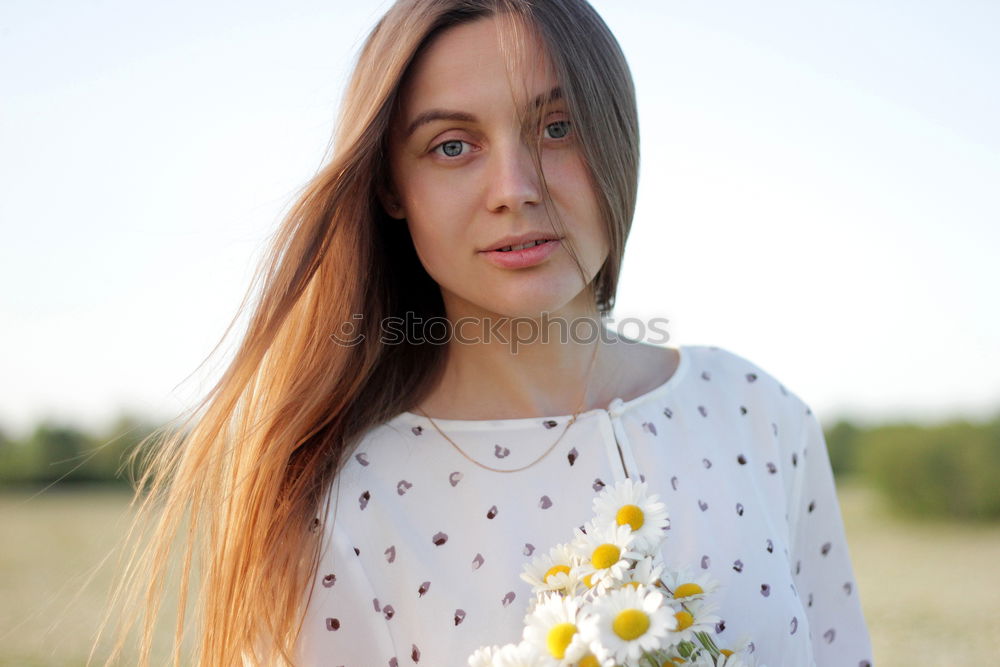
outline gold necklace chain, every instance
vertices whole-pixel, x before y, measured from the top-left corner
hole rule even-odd
[[[504,469],[488,466],[477,461],[463,450],[439,427],[435,421],[420,408],[414,409],[427,418],[437,431],[464,457],[479,467],[495,472],[506,473],[512,473],[522,471],[535,465],[548,455],[559,443],[576,420],[584,406],[597,353],[599,343],[595,343],[582,396],[577,408],[567,423],[561,434],[551,446],[537,458],[529,464],[513,469]]]

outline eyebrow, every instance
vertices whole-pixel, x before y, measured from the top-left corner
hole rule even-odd
[[[404,137],[408,139],[419,127],[437,120],[449,120],[473,123],[478,121],[475,115],[466,112],[434,108],[420,113],[411,122],[407,128]],[[553,88],[548,92],[536,96],[532,103],[532,108],[536,109],[547,103],[553,102],[562,99],[562,88],[558,86]]]

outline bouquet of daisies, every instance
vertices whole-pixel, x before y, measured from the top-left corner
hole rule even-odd
[[[706,575],[696,576],[687,570],[667,571],[659,553],[670,520],[664,504],[648,492],[647,484],[627,479],[618,485],[604,488],[594,500],[595,517],[581,529],[575,529],[574,539],[532,559],[520,577],[532,585],[534,596],[526,616],[522,642],[516,645],[481,647],[468,658],[469,667],[661,667],[665,665],[690,665],[696,667],[753,667],[747,641],[735,649],[718,648],[712,637],[718,617],[712,614],[716,607],[709,598],[718,585]]]

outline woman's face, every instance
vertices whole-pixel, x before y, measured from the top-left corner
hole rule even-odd
[[[579,271],[565,245],[572,240],[590,283],[608,255],[606,231],[565,104],[561,99],[551,99],[542,106],[541,127],[522,130],[516,112],[540,96],[545,100],[558,83],[543,54],[538,65],[523,73],[524,86],[510,86],[495,29],[495,19],[489,17],[442,31],[415,62],[401,94],[401,108],[393,124],[390,140],[391,176],[400,210],[387,206],[391,216],[406,220],[420,261],[440,287],[449,318],[495,314],[513,317],[538,317],[542,311],[575,315],[594,311]],[[547,218],[542,189],[527,144],[541,135],[541,162],[554,207],[566,228],[562,238]],[[511,237],[554,239],[528,252],[493,251]],[[540,45],[533,52],[544,54]]]

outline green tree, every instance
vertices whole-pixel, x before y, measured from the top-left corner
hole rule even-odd
[[[978,424],[963,420],[954,420],[937,426],[925,427],[908,424],[887,425],[866,431],[861,438],[862,467],[866,475],[883,493],[894,509],[907,515],[980,519],[1000,519],[1000,429],[997,422]]]
[[[863,429],[846,419],[840,419],[824,433],[833,472],[837,478],[853,475],[857,469],[857,453],[859,442]]]
[[[41,483],[50,483],[59,480],[72,482],[89,480],[89,472],[80,464],[93,446],[93,440],[86,432],[73,426],[49,420],[45,420],[38,424],[22,445],[26,449],[30,459],[29,468],[26,472],[26,481]]]

